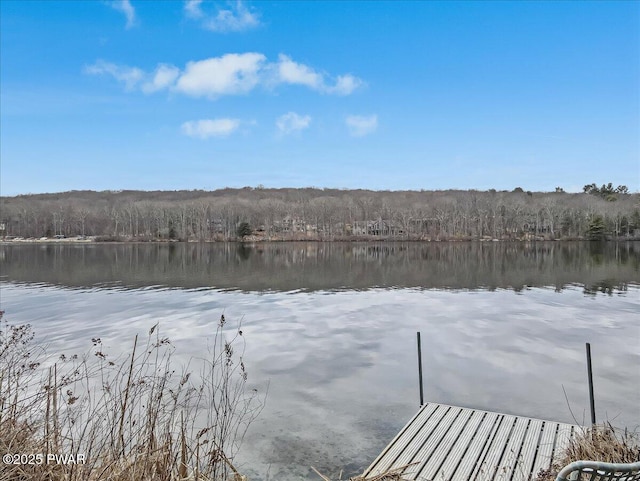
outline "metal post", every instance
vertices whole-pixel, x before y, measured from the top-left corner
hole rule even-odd
[[[592,368],[591,353],[590,343],[586,343],[587,365],[588,376],[589,392],[590,401],[591,419],[592,425],[596,424],[594,395],[593,380]]]
[[[420,402],[420,407],[422,407],[424,403],[423,392],[423,386],[422,365],[421,342],[421,336],[420,332],[417,332],[417,337],[418,359],[418,366],[419,380]]]

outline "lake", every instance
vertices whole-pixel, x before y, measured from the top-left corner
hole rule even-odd
[[[0,245],[0,307],[12,323],[30,322],[49,353],[86,352],[92,337],[100,337],[111,351],[127,352],[136,333],[145,334],[156,322],[183,355],[203,355],[221,313],[232,323],[241,321],[247,344],[245,359],[251,385],[263,389],[269,385],[266,407],[248,431],[238,463],[250,479],[318,479],[310,465],[333,477],[343,468],[348,476],[366,467],[419,407],[415,332],[422,332],[425,398],[430,401],[566,422],[589,422],[589,406],[584,342],[592,343],[597,417],[616,426],[638,429],[640,422],[640,243],[514,243],[488,242],[480,243],[288,243],[250,245],[234,244],[44,244]]]

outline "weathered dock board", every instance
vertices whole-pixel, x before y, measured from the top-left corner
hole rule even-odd
[[[563,449],[580,426],[433,403],[426,403],[364,473],[365,477],[380,474],[388,470],[411,464],[404,472],[404,477],[409,480],[434,481],[528,481],[534,479],[539,471],[549,467],[554,454]]]

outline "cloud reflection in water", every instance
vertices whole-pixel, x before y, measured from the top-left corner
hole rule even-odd
[[[640,291],[634,287],[624,296],[586,295],[576,287],[559,292],[537,287],[519,295],[510,290],[480,291],[449,291],[406,289],[375,289],[364,291],[273,293],[249,293],[208,290],[82,290],[3,283],[1,303],[9,321],[33,323],[38,338],[49,344],[48,353],[85,352],[91,337],[101,337],[108,352],[127,351],[136,333],[144,334],[158,321],[162,335],[171,338],[184,362],[191,355],[204,355],[223,311],[231,327],[241,318],[247,343],[246,360],[251,384],[262,388],[270,381],[267,406],[248,434],[241,462],[251,479],[261,479],[269,469],[272,479],[299,479],[308,475],[311,464],[330,473],[345,467],[359,470],[371,461],[418,407],[415,331],[422,331],[426,398],[432,401],[562,421],[573,422],[561,386],[566,389],[573,411],[582,420],[588,413],[584,342],[592,342],[598,417],[632,429],[640,424],[640,396],[639,391]]]

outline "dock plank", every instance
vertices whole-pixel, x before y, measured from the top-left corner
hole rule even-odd
[[[448,418],[444,419],[442,423],[429,439],[415,455],[415,459],[423,460],[425,461],[417,474],[420,478],[426,466],[430,471],[432,466],[439,467],[442,460],[443,454],[447,452],[463,428],[471,414],[462,409],[458,408],[450,411]]]
[[[468,445],[465,449],[466,451],[462,453],[459,459],[453,456],[447,460],[442,470],[445,474],[451,472],[448,479],[469,479],[470,474],[481,458],[489,442],[493,437],[496,430],[499,429],[499,424],[502,418],[499,414],[483,412],[483,418],[480,426],[472,436],[468,440]],[[453,467],[450,470],[449,466]]]
[[[518,454],[517,458],[517,462],[514,468],[513,473],[512,481],[527,481],[532,478],[532,468],[537,453],[539,442],[541,438],[542,430],[544,425],[544,421],[533,419],[530,422],[525,438],[522,444],[521,450]]]
[[[447,406],[441,406],[440,410],[443,416],[434,416],[432,420],[421,427],[420,436],[416,436],[410,445],[408,449],[404,451],[397,461],[400,466],[416,462],[417,461],[424,463],[428,460],[431,453],[431,448],[446,431],[451,425],[461,410]]]
[[[527,481],[536,475],[540,469],[548,468],[555,453],[565,448],[578,426],[524,417],[427,402],[403,428],[362,475],[369,476],[380,474],[388,470],[416,463],[405,470],[404,477],[409,480],[472,481]]]
[[[394,439],[367,470],[368,473],[375,474],[385,472],[393,466],[401,466],[396,461],[403,451],[407,450],[408,444],[417,434],[421,426],[429,420],[441,406],[434,403],[429,403],[422,407],[420,411],[409,421]]]
[[[509,481],[514,471],[518,465],[518,457],[531,421],[530,419],[521,417],[516,417],[515,425],[503,450],[499,461],[495,468],[491,468],[492,464],[487,467],[493,470],[493,475],[491,479],[498,481]]]
[[[568,445],[576,430],[580,428],[577,426],[566,424],[559,424],[554,442],[554,447],[553,456],[555,456],[558,452],[562,452]]]
[[[552,462],[552,458],[555,440],[559,424],[550,422],[544,422],[544,425],[538,448],[534,464],[532,470],[532,472],[534,479],[541,470],[549,468]]]
[[[494,435],[486,449],[483,457],[473,470],[472,475],[469,479],[475,481],[492,481],[498,464],[504,452],[506,446],[513,431],[516,426],[517,417],[508,415],[502,415],[503,419],[499,429]]]
[[[469,436],[475,433],[483,417],[483,413],[467,410],[463,410],[461,414],[456,421],[456,424],[448,431],[438,447],[438,449],[423,468],[417,475],[429,479],[444,479],[448,473],[443,469],[445,462],[449,459],[460,458],[462,454],[457,451],[465,448],[468,444],[465,436]]]

